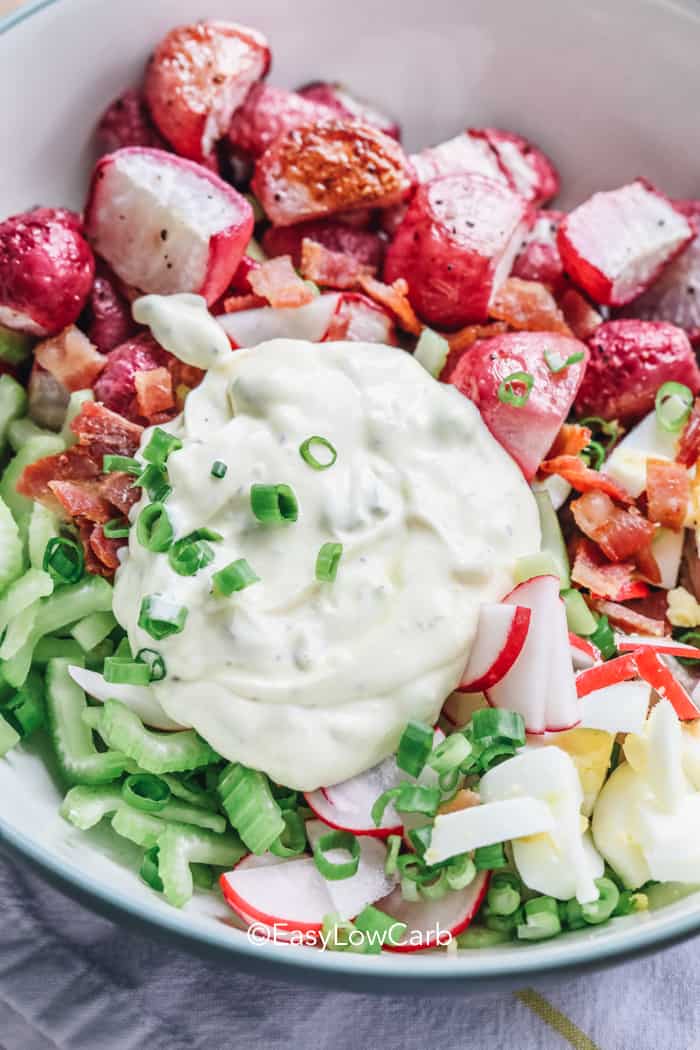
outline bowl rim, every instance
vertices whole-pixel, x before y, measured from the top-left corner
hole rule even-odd
[[[305,972],[347,984],[361,983],[366,991],[368,978],[378,982],[374,990],[396,992],[399,983],[415,990],[414,982],[459,984],[462,988],[487,982],[524,980],[535,976],[614,965],[639,955],[660,950],[700,933],[700,902],[689,912],[663,918],[663,908],[653,920],[626,927],[614,935],[560,941],[559,939],[493,956],[475,950],[458,955],[414,952],[410,955],[386,953],[374,957],[330,952],[277,943],[254,943],[243,936],[232,938],[230,925],[188,921],[188,916],[172,908],[172,915],[151,904],[145,892],[142,900],[132,894],[94,884],[76,865],[70,864],[0,818],[0,846],[10,854],[33,863],[46,878],[89,907],[116,919],[121,918],[156,935],[166,934],[198,954],[214,954],[229,961],[275,970],[291,979]],[[1,36],[62,0],[30,0],[0,20]],[[694,4],[676,0],[672,9],[685,14],[698,13]]]

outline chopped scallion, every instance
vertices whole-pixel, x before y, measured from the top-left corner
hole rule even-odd
[[[182,448],[182,442],[175,436],[166,431],[160,427],[156,427],[148,443],[142,452],[143,458],[148,462],[158,467],[164,467],[170,454]]]
[[[132,807],[143,811],[156,813],[164,809],[171,797],[171,792],[167,783],[158,776],[147,773],[138,773],[127,777],[122,786],[122,796],[124,801]]]
[[[214,595],[226,597],[234,593],[242,590],[260,580],[246,559],[237,559],[212,575],[212,591]]]
[[[690,388],[683,384],[672,381],[662,383],[656,394],[655,403],[656,418],[660,427],[667,432],[676,433],[681,430],[689,417],[693,405],[694,397]]]
[[[142,471],[143,467],[135,458],[121,455],[107,454],[103,456],[103,473],[119,472],[123,472],[137,477]]]
[[[334,446],[325,437],[314,435],[304,440],[299,448],[299,452],[303,460],[314,470],[321,471],[328,469],[333,466],[337,459],[337,452]],[[312,452],[312,446],[325,449],[328,454],[321,460]]]
[[[343,544],[336,542],[327,542],[322,545],[318,553],[316,561],[315,572],[316,579],[322,582],[333,582],[336,578],[340,560],[343,552]]]
[[[145,505],[139,514],[136,525],[137,539],[142,546],[151,551],[161,553],[168,551],[172,544],[174,533],[166,508],[162,502],[156,502]]]
[[[356,874],[359,866],[360,852],[360,845],[356,836],[352,833],[347,831],[334,830],[322,835],[314,845],[313,850],[315,864],[321,874],[329,881],[336,881],[352,877]],[[331,860],[327,854],[336,850],[342,850],[349,854],[349,860]]]
[[[155,650],[148,648],[142,648],[136,655],[136,660],[145,663],[149,668],[151,682],[157,682],[163,680],[166,675],[166,665],[162,656]]]
[[[123,518],[115,518],[110,520],[103,525],[103,532],[105,537],[113,539],[128,538],[130,529],[128,521]]]
[[[228,467],[223,461],[217,460],[213,462],[210,472],[210,475],[217,479],[222,479],[226,475]]]
[[[410,775],[416,777],[420,775],[432,751],[434,735],[432,727],[416,721],[409,721],[406,726],[399,741],[396,760],[398,767]]]
[[[254,515],[259,521],[266,524],[286,522],[295,522],[298,517],[298,505],[296,497],[291,487],[285,484],[269,485],[253,484],[250,491],[251,508]]]
[[[112,684],[147,685],[152,681],[148,664],[113,656],[105,658],[103,675],[106,682]]]
[[[188,613],[187,608],[176,603],[162,595],[154,594],[142,598],[138,621],[138,625],[156,640],[160,640],[183,631]]]
[[[527,371],[516,371],[503,379],[498,387],[497,396],[502,403],[516,407],[523,407],[528,401],[534,382],[534,377]]]
[[[583,360],[585,355],[583,351],[575,352],[565,359],[560,353],[548,349],[543,352],[544,359],[551,373],[556,374],[563,371],[572,365],[578,363]]]
[[[74,540],[64,537],[53,537],[47,542],[43,560],[43,568],[52,578],[55,582],[61,584],[76,583],[84,576],[85,562],[82,546]]]

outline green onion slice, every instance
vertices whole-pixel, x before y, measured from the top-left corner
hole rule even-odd
[[[303,460],[313,469],[319,471],[326,470],[333,466],[337,459],[337,452],[334,446],[324,437],[315,435],[304,440],[299,448],[299,452]],[[325,449],[328,454],[321,461],[312,451],[312,446]]]
[[[207,540],[221,540],[223,536],[208,529],[198,529],[179,540],[170,548],[168,555],[169,564],[176,573],[183,576],[192,576],[212,562],[216,555]]]
[[[321,836],[314,845],[313,850],[315,864],[321,874],[329,881],[336,881],[352,877],[356,874],[359,866],[360,852],[360,843],[355,835],[347,831],[334,830]],[[332,860],[326,855],[335,850],[343,850],[349,854],[349,860]]]
[[[397,811],[408,813],[419,813],[434,816],[441,801],[441,792],[439,788],[426,786],[405,781],[398,785],[397,793],[394,800],[394,805]]]
[[[517,925],[517,938],[525,940],[540,940],[555,936],[561,932],[561,923],[557,901],[550,897],[541,896],[531,899],[525,903],[523,911],[525,922]]]
[[[579,454],[582,459],[594,470],[600,470],[607,454],[604,446],[599,441],[591,441]]]
[[[118,472],[124,472],[134,476],[139,475],[142,471],[142,466],[135,458],[119,455],[108,454],[103,456],[103,473]]]
[[[479,767],[481,772],[484,773],[494,766],[507,759],[514,756],[516,751],[516,747],[513,743],[505,741],[499,741],[485,747],[479,755]]]
[[[304,822],[299,813],[293,810],[282,810],[282,816],[285,826],[284,830],[269,847],[270,853],[282,858],[300,856],[306,849],[306,835]]]
[[[452,859],[445,870],[447,883],[450,889],[455,890],[461,890],[470,885],[476,875],[476,867],[473,860],[467,853]]]
[[[393,834],[388,836],[386,842],[387,852],[384,869],[387,876],[393,876],[398,870],[398,859],[402,841],[401,836]]]
[[[682,429],[690,415],[694,399],[692,391],[685,385],[672,380],[661,385],[656,394],[655,402],[656,418],[660,427],[670,433],[677,433]]]
[[[583,360],[585,355],[583,351],[576,352],[564,359],[560,353],[550,350],[544,350],[543,356],[550,371],[554,374],[564,371],[570,366]]]
[[[599,896],[598,900],[580,905],[585,922],[591,925],[596,925],[606,922],[612,915],[619,903],[620,897],[620,890],[610,878],[602,877],[594,881],[599,891]]]
[[[451,774],[455,771],[459,772],[459,768],[471,753],[472,747],[468,739],[461,733],[454,733],[439,744],[429,757],[428,763],[433,770],[441,776]]]
[[[420,775],[432,751],[434,735],[433,729],[429,725],[415,721],[409,721],[406,726],[399,741],[396,760],[398,767],[410,775],[416,777]]]
[[[188,612],[187,608],[176,603],[162,595],[154,594],[142,598],[138,621],[138,625],[157,641],[183,631],[187,618]]]
[[[157,844],[146,851],[144,855],[139,873],[142,880],[151,888],[157,892],[163,893],[163,883],[160,877],[158,864],[159,854],[159,850]]]
[[[155,501],[164,502],[167,498],[171,491],[165,471],[160,467],[149,463],[134,481],[132,487],[142,487],[146,489],[150,499]]]
[[[148,773],[139,773],[127,777],[122,786],[122,796],[125,802],[134,808],[147,812],[158,812],[166,806],[171,796],[171,792],[167,783],[159,777]]]
[[[401,942],[407,930],[407,925],[370,904],[354,920],[355,929],[361,931],[365,936],[366,951],[370,953],[378,953],[384,943],[395,945]]]
[[[103,525],[103,532],[105,537],[113,539],[128,538],[130,529],[128,521],[123,518],[115,518],[110,520]]]
[[[534,377],[527,371],[516,371],[503,379],[498,387],[497,396],[502,403],[516,407],[523,407],[528,401],[534,382]]]
[[[298,505],[296,497],[291,487],[285,484],[269,485],[253,484],[250,491],[251,508],[254,515],[259,521],[267,524],[285,522],[295,522],[298,518]]]
[[[45,549],[43,560],[43,570],[49,573],[53,580],[58,583],[76,583],[83,577],[85,569],[85,563],[83,550],[79,543],[66,537],[52,537],[48,542]]]
[[[160,467],[164,467],[170,454],[182,448],[182,442],[176,437],[160,427],[156,427],[147,446],[143,450],[142,455],[145,460],[154,465]]]
[[[210,475],[217,479],[222,479],[226,475],[228,467],[223,461],[217,460],[213,462],[210,472]]]
[[[245,559],[237,559],[212,575],[212,593],[217,596],[227,597],[252,585],[260,579]]]
[[[607,449],[608,451],[618,439],[623,431],[623,429],[617,420],[605,420],[601,417],[591,416],[582,418],[578,422],[580,426],[586,427],[594,432],[598,432],[607,438]]]
[[[477,848],[474,852],[473,860],[477,871],[484,870],[492,870],[505,867],[507,863],[502,843],[498,843],[491,845]]]
[[[150,682],[157,682],[163,680],[166,676],[166,665],[164,659],[156,650],[148,648],[142,648],[136,655],[136,660],[144,663],[149,667],[150,677]]]
[[[148,550],[161,553],[167,551],[171,546],[173,540],[174,532],[166,508],[162,502],[155,502],[145,506],[139,514],[136,525],[136,532],[139,543]]]
[[[333,582],[336,578],[339,564],[343,551],[343,545],[338,542],[327,542],[322,545],[318,553],[316,561],[315,572],[316,579],[322,582]]]
[[[494,708],[477,709],[472,716],[470,727],[472,737],[475,742],[490,741],[497,739],[514,742],[517,746],[524,746],[526,740],[524,720],[520,713],[513,711]]]
[[[105,658],[103,674],[105,681],[112,684],[125,684],[141,686],[149,684],[151,680],[150,669],[147,664],[115,656]]]

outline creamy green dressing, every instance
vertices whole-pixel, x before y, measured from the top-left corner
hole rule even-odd
[[[293,788],[309,790],[354,776],[392,752],[408,719],[434,721],[466,664],[481,602],[499,599],[511,586],[514,560],[540,547],[536,504],[517,466],[491,437],[474,406],[452,387],[438,383],[405,351],[374,344],[273,341],[250,350],[220,352],[222,329],[191,296],[148,297],[135,307],[163,345],[189,363],[210,369],[201,385],[189,395],[183,414],[166,427],[184,443],[167,461],[172,492],[166,503],[177,539],[202,526],[222,533],[214,562],[192,577],[177,576],[165,556],[142,548],[132,528],[127,556],[116,576],[114,610],[135,652],[146,646],[162,651],[169,676],[153,688],[166,713],[178,723],[195,727],[225,758],[242,762]],[[290,484],[300,505],[297,522],[279,525],[260,525],[250,509],[252,484]],[[184,631],[157,643],[137,624],[142,597],[157,593],[189,608]],[[212,573],[241,557],[247,560],[261,581],[225,599],[211,595]],[[323,435],[337,449],[337,461],[329,470],[315,471],[303,460],[298,447],[311,435]],[[321,545],[332,540],[344,544],[336,582],[317,582],[314,565]],[[217,459],[228,466],[224,478],[212,477],[211,466]],[[131,513],[135,519],[146,498]]]

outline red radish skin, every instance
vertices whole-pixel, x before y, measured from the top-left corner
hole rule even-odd
[[[527,638],[531,617],[531,609],[517,606],[508,609],[501,605],[482,606],[478,626],[469,661],[458,686],[458,691],[470,693],[483,692],[498,683],[507,673],[520,654]],[[493,654],[493,659],[486,659],[490,664],[483,674],[474,677],[472,669],[479,665],[483,666],[484,651],[489,654]],[[498,614],[505,613],[505,617]]]
[[[460,354],[451,356],[440,378],[454,385],[477,405],[484,421],[494,437],[519,465],[528,480],[532,480],[567,417],[584,375],[588,354],[586,345],[566,336],[533,332],[506,333],[480,342]],[[514,372],[527,371],[535,379],[527,401],[523,406],[506,405],[498,397],[500,383]],[[583,353],[582,360],[555,374],[551,372],[543,355],[547,349],[567,360],[571,355]]]
[[[305,238],[315,241],[332,251],[339,252],[349,256],[360,264],[378,269],[381,265],[384,257],[385,241],[377,234],[370,231],[358,229],[336,220],[317,220],[291,226],[281,227],[270,226],[264,233],[262,239],[262,247],[268,256],[291,255],[294,265],[298,268],[301,262],[301,253],[302,243]]]
[[[500,167],[512,188],[534,204],[543,204],[557,195],[560,185],[558,173],[550,159],[541,151],[521,136],[501,129],[491,128],[477,129],[471,128],[468,133],[475,138],[483,138],[490,146],[497,158]]]
[[[644,180],[639,179],[618,189],[595,194],[566,217],[558,230],[558,246],[566,272],[596,303],[612,306],[624,306],[642,294],[654,281],[668,264],[688,245],[695,235],[695,229],[685,216],[673,206],[671,201]]]
[[[447,940],[437,940],[444,934],[449,934],[449,941],[464,932],[473,920],[486,896],[490,880],[491,872],[478,872],[473,882],[464,890],[450,892],[439,901],[427,901],[409,902],[402,900],[400,886],[387,897],[377,903],[376,907],[400,922],[406,922],[409,928],[404,941],[397,944],[384,944],[384,950],[396,953],[409,953],[437,948],[446,944]],[[418,943],[412,943],[411,933],[427,930],[427,935]]]
[[[419,187],[388,249],[384,269],[386,283],[405,277],[412,306],[426,323],[450,330],[487,320],[490,301],[510,272],[515,256],[533,217],[532,209],[523,198],[498,182],[480,175],[462,174],[441,177]]]
[[[353,821],[345,821],[337,812],[330,802],[324,788],[315,792],[305,793],[305,801],[317,818],[325,823],[334,830],[347,831],[359,836],[364,835],[380,839],[385,839],[392,835],[401,835],[403,831],[402,823],[386,827],[362,826],[347,826]]]
[[[617,647],[620,652],[635,652],[648,649],[656,653],[672,655],[676,657],[692,659],[700,659],[700,648],[676,641],[671,638],[650,638],[639,635],[619,636],[616,640]]]
[[[358,119],[377,128],[385,134],[400,142],[401,136],[400,127],[396,121],[382,113],[370,104],[356,97],[341,84],[315,81],[298,88],[298,95],[311,102],[330,110],[338,116],[345,118]]]
[[[137,326],[132,319],[130,305],[121,293],[119,283],[104,264],[98,264],[97,270],[87,306],[88,319],[86,332],[89,338],[102,353],[107,353],[135,334]]]
[[[229,285],[252,235],[254,222],[252,208],[244,197],[212,173],[192,162],[158,150],[135,148],[117,151],[101,159],[94,170],[86,210],[86,231],[96,252],[107,261],[118,278],[146,293],[167,294],[193,292],[204,296],[209,304],[217,300]]]
[[[600,651],[591,643],[585,639],[571,632],[570,631],[569,636],[573,665],[575,670],[586,670],[602,662],[602,657]]]
[[[643,648],[636,651],[634,657],[639,676],[655,690],[661,698],[669,700],[680,720],[694,720],[700,718],[700,711],[688,693],[664,662],[659,654],[650,648]]]
[[[227,135],[227,142],[235,151],[254,160],[261,156],[278,136],[301,124],[333,118],[335,110],[308,99],[299,94],[261,82],[252,88],[245,101],[234,113]]]
[[[200,162],[206,161],[211,157],[215,143],[227,132],[234,112],[245,100],[252,86],[267,73],[270,62],[270,50],[265,36],[253,29],[224,21],[209,21],[173,28],[158,45],[147,68],[144,90],[150,112],[161,134],[181,156]]]
[[[78,215],[64,209],[36,208],[31,211],[13,216],[0,223],[0,325],[40,337],[56,334],[77,320],[87,301],[94,279],[95,261],[91,249],[85,239]]]
[[[621,682],[627,681],[638,676],[636,652],[624,655],[605,662],[583,671],[576,676],[577,695],[581,698],[593,692]]]
[[[106,153],[127,147],[137,146],[162,149],[168,149],[168,146],[154,125],[142,93],[130,88],[112,102],[102,116],[97,127],[97,136],[102,152]]]
[[[540,282],[548,286],[554,294],[558,294],[565,285],[564,270],[557,244],[557,230],[566,213],[555,211],[540,211],[531,230],[526,236],[513,265],[512,276],[525,280]]]
[[[637,421],[653,409],[657,391],[664,382],[675,381],[687,385],[696,394],[700,388],[700,373],[691,344],[682,329],[664,322],[622,319],[600,324],[589,341],[590,360],[575,401],[575,411],[580,416],[596,415],[608,419],[617,418],[626,425]]]
[[[254,906],[231,885],[228,875],[251,868],[274,866],[293,862],[296,858],[291,859],[259,857],[249,855],[238,862],[231,873],[222,874],[219,883],[226,902],[248,925],[261,924],[269,928],[276,939],[284,940],[294,933],[305,934],[309,943],[315,943],[320,935],[323,924],[322,919],[317,922],[307,922],[295,920],[262,911]],[[309,860],[312,858],[300,858]]]

